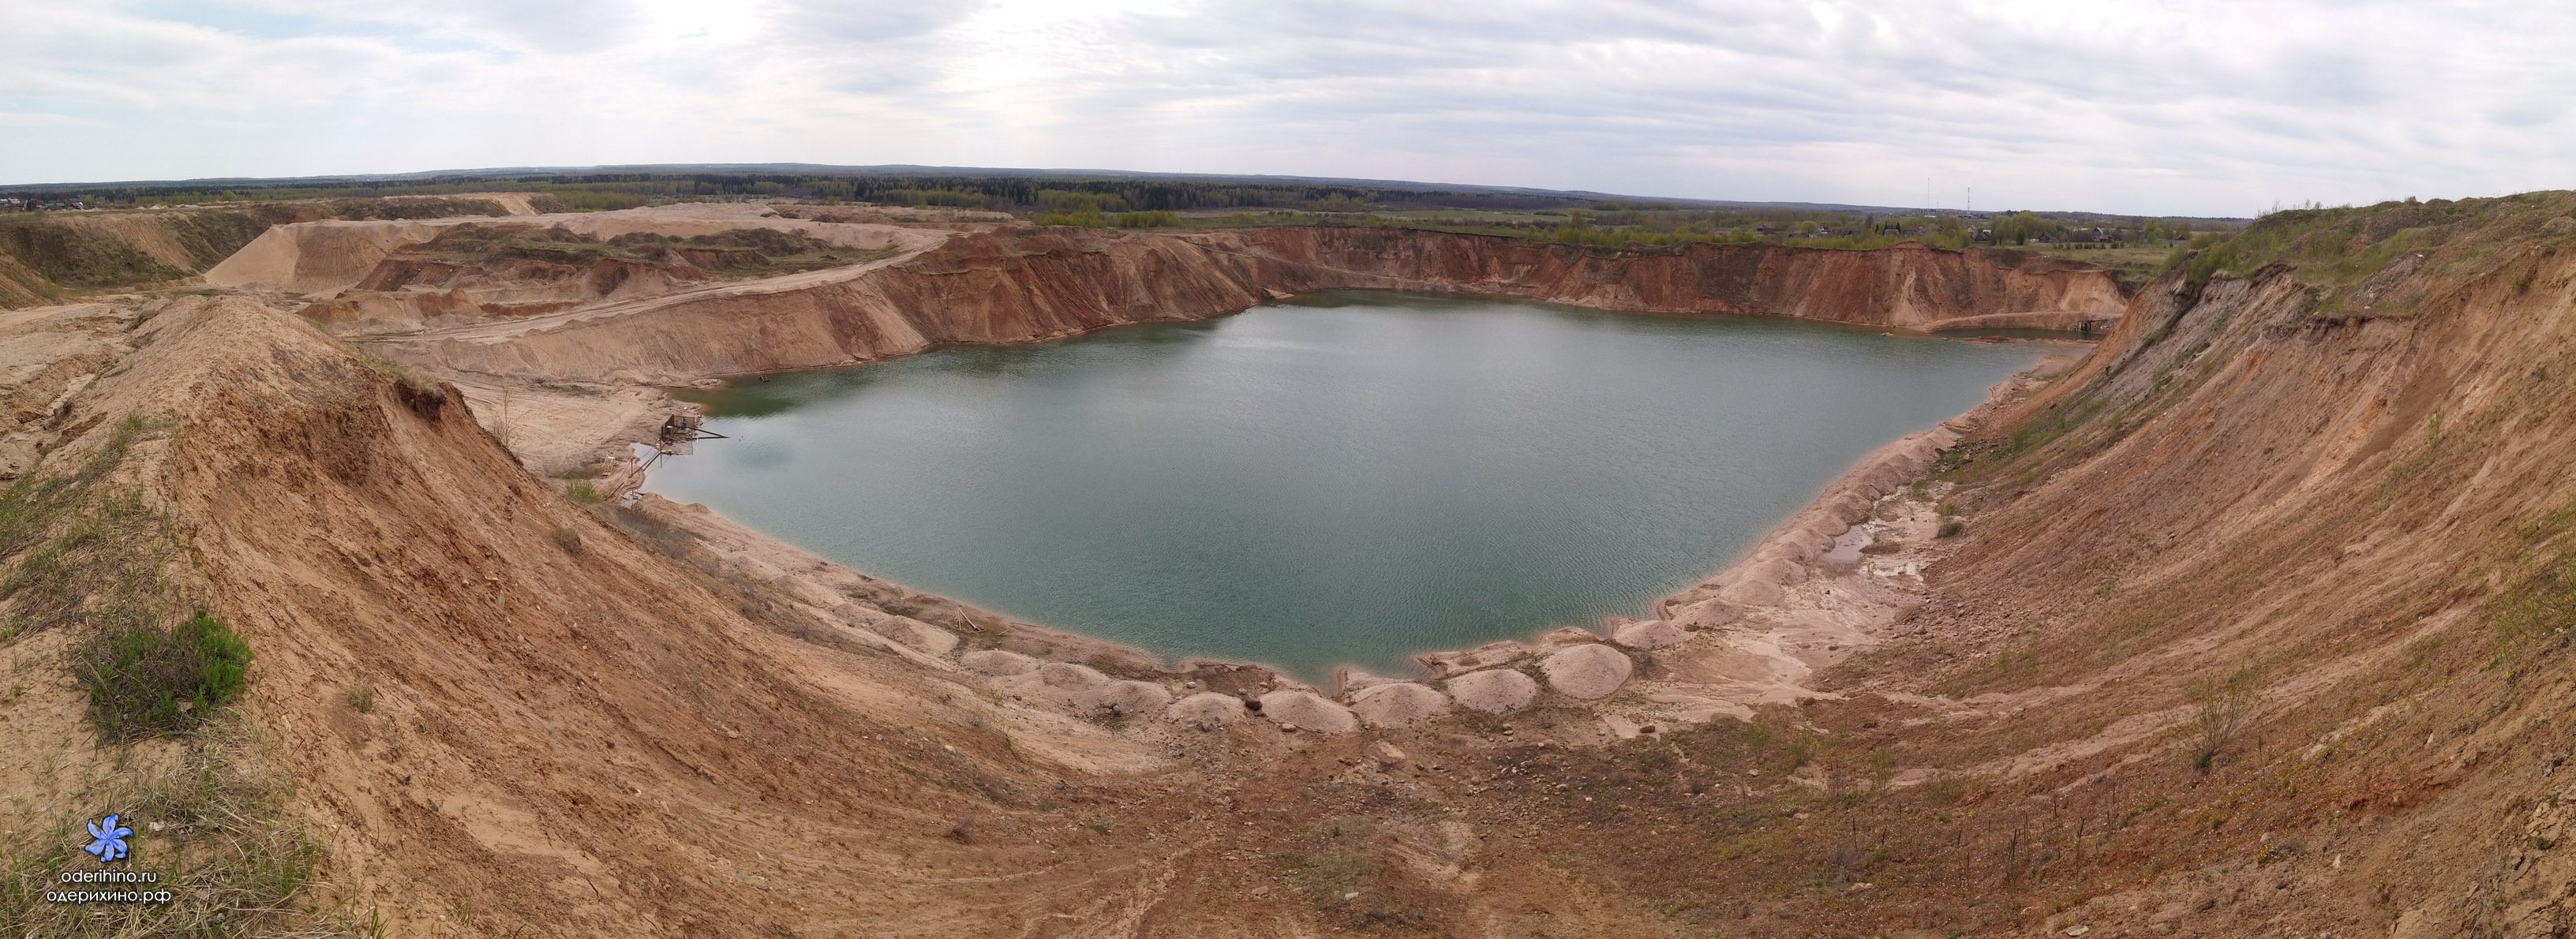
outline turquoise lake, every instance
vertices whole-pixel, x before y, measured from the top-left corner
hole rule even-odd
[[[1652,600],[1718,571],[1872,448],[1976,406],[1991,385],[2036,362],[2041,348],[1893,335],[1785,319],[1617,314],[1506,300],[1356,291],[1314,294],[1202,323],[1129,327],[1038,346],[948,349],[855,368],[741,379],[725,390],[686,395],[709,406],[709,428],[729,435],[655,464],[647,489],[724,515],[864,572],[1013,616],[1153,650],[1270,663],[1319,679],[1339,662],[1404,673],[1410,655],[1645,613]]]

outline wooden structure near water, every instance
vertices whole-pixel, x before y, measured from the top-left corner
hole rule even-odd
[[[723,435],[703,428],[704,416],[691,413],[675,413],[667,416],[659,432],[660,442],[665,445],[685,443],[701,439],[730,439]]]

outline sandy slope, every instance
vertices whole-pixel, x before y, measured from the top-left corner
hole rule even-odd
[[[186,520],[194,590],[260,650],[249,716],[270,741],[261,756],[297,782],[296,807],[331,849],[329,902],[359,902],[403,935],[465,935],[490,927],[525,935],[1278,935],[1278,923],[1313,919],[1313,907],[1273,873],[1246,877],[1243,865],[1320,817],[1368,811],[1366,791],[1316,790],[1310,782],[1343,770],[1354,742],[1284,734],[1256,721],[1210,735],[1141,715],[1127,724],[1008,700],[979,677],[886,638],[896,620],[967,632],[1009,625],[946,601],[847,576],[818,595],[707,577],[662,551],[727,552],[721,538],[675,548],[601,523],[522,471],[452,396],[417,396],[287,314],[239,298],[187,299],[108,319],[132,347],[76,399],[52,442],[73,454],[99,440],[100,415],[143,413],[168,421],[166,444],[149,447],[134,476]],[[1473,830],[1428,818],[1379,828],[1418,868],[1422,902],[1458,907],[1515,935],[1627,917],[1548,864],[1505,863],[1515,880],[1557,895],[1537,919],[1517,910],[1521,895],[1478,892]],[[7,748],[44,774],[0,762],[0,779],[23,795],[62,795],[65,772],[110,758],[62,728],[63,690],[46,686],[13,700]],[[1268,677],[1215,667],[1190,682],[1254,692]],[[9,642],[12,656],[43,657],[44,639]],[[1106,649],[1058,636],[1055,654]],[[17,812],[60,811],[55,803],[19,801]],[[371,710],[349,704],[358,687],[373,690]]]

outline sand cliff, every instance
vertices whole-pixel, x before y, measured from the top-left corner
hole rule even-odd
[[[557,317],[486,323],[438,323],[377,330],[361,339],[388,357],[446,370],[504,376],[677,384],[707,377],[846,365],[904,355],[945,343],[1031,343],[1129,323],[1199,319],[1238,311],[1273,297],[1321,289],[1372,288],[1478,293],[1613,309],[1682,314],[1765,314],[1919,331],[1991,325],[2070,329],[2115,318],[2123,298],[2108,273],[2001,251],[1954,252],[1911,246],[1874,251],[1805,250],[1767,245],[1695,245],[1675,250],[1614,251],[1557,246],[1497,237],[1369,228],[1290,228],[1173,234],[1118,234],[1091,230],[985,226],[861,272],[764,281],[599,306]],[[325,252],[334,230],[299,226],[271,233],[280,244],[311,238]]]

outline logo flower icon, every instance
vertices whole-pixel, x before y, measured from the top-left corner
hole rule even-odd
[[[81,849],[92,854],[102,863],[122,860],[129,854],[129,848],[125,839],[133,833],[133,829],[119,825],[120,814],[110,814],[100,820],[88,823],[87,829],[93,840]]]

